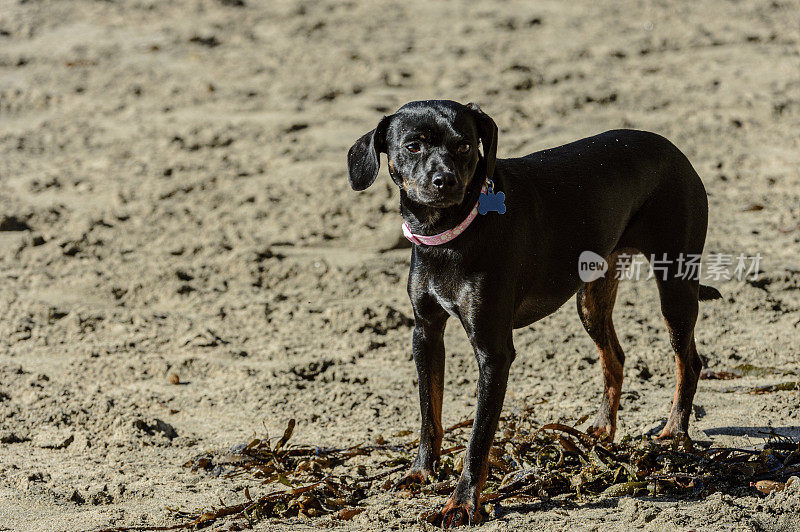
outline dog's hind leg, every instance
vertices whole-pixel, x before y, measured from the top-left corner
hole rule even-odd
[[[619,405],[623,376],[623,368],[625,357],[614,328],[612,316],[619,280],[614,276],[617,253],[608,256],[609,269],[606,276],[584,285],[578,292],[576,298],[578,312],[584,327],[597,346],[599,352],[604,382],[604,389],[601,404],[598,413],[589,430],[590,433],[598,437],[605,437],[612,441],[616,430],[616,418]]]
[[[685,267],[687,261],[702,254],[706,235],[708,212],[706,193],[699,177],[687,159],[681,155],[672,162],[672,172],[668,184],[659,188],[634,216],[620,239],[621,245],[638,249],[651,263],[651,270],[658,284],[661,310],[668,329],[672,348],[675,356],[677,381],[670,415],[660,437],[669,438],[687,430],[693,401],[702,365],[695,346],[694,333],[698,313],[699,285],[700,272]],[[707,288],[703,292],[706,298],[719,296],[718,292]]]
[[[672,437],[681,432],[687,432],[694,397],[702,364],[695,345],[694,330],[698,312],[698,282],[689,280],[674,278],[665,281],[657,278],[662,312],[669,331],[671,345],[675,353],[677,382],[671,412],[667,422],[659,437],[663,439]]]

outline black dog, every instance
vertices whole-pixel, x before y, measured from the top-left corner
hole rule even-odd
[[[387,153],[390,176],[399,187],[406,235],[414,242],[408,286],[415,317],[412,350],[418,374],[422,421],[418,456],[398,485],[430,480],[442,443],[441,414],[445,357],[442,333],[449,315],[458,318],[472,343],[479,368],[477,410],[460,480],[441,513],[445,527],[480,520],[478,498],[488,473],[487,458],[501,411],[510,367],[515,355],[511,332],[553,313],[577,292],[577,307],[583,325],[599,349],[604,379],[603,399],[590,432],[599,437],[613,438],[623,376],[624,355],[614,330],[612,315],[618,281],[613,273],[584,284],[578,273],[579,256],[586,249],[606,258],[612,273],[620,253],[640,253],[668,263],[662,274],[655,275],[677,365],[677,383],[671,413],[660,437],[667,438],[686,431],[701,366],[693,336],[699,300],[720,297],[715,289],[703,286],[679,272],[678,256],[702,253],[707,227],[707,200],[704,185],[686,157],[671,142],[653,133],[620,129],[519,158],[496,160],[497,128],[493,120],[472,103],[466,106],[450,101],[411,102],[380,121],[377,127],[357,140],[348,153],[350,185],[360,191],[373,184],[379,171],[380,153]],[[505,195],[505,213],[473,214],[486,183]],[[439,234],[433,246],[423,242],[430,236]]]

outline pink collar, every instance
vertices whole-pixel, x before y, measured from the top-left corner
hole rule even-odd
[[[454,239],[467,229],[478,214],[478,209],[479,201],[476,201],[475,205],[466,218],[454,228],[435,235],[427,236],[412,233],[407,221],[402,224],[402,230],[405,237],[414,244],[422,244],[432,246],[444,244]],[[488,188],[486,183],[484,183],[481,190],[481,194],[486,194]]]

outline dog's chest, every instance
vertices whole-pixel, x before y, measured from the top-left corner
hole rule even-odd
[[[465,275],[461,272],[445,271],[427,278],[425,285],[426,292],[431,295],[444,310],[451,316],[459,319],[463,319],[471,314],[471,309],[480,302],[482,292],[480,278]]]
[[[482,265],[458,252],[447,249],[414,249],[409,281],[409,293],[416,310],[420,311],[426,307],[425,301],[431,300],[451,316],[463,321],[471,319],[476,305],[480,305],[486,288],[487,270]]]
[[[444,287],[436,283],[431,279],[428,284],[427,291],[450,316],[457,318],[459,317],[459,308],[456,301],[448,287]]]

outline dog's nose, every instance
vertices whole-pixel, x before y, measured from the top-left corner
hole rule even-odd
[[[457,180],[455,174],[451,172],[436,172],[433,176],[431,181],[434,187],[439,191],[443,191],[449,189],[453,187],[457,184]]]

